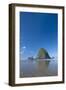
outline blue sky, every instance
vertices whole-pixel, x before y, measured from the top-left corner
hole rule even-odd
[[[34,57],[37,56],[37,55],[39,48],[45,48],[48,52],[51,57],[53,56],[53,57],[57,56],[57,51],[58,43],[57,38],[58,40],[58,25],[57,27],[58,23],[58,16],[57,14],[47,13],[42,13],[26,12],[20,12],[20,54],[22,58],[22,59],[26,59],[27,57],[34,56]]]

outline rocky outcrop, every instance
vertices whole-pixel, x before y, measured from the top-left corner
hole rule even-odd
[[[37,57],[39,59],[50,59],[50,57],[48,53],[44,48],[40,48],[38,52]]]

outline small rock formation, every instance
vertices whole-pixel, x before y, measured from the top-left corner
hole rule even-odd
[[[37,59],[50,59],[50,57],[48,53],[44,48],[40,48],[38,52]]]
[[[28,60],[34,60],[33,55],[32,57],[28,57]]]

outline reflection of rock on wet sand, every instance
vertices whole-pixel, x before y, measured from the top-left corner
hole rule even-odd
[[[43,72],[45,76],[48,72],[48,68],[50,61],[43,61],[39,60],[38,62],[37,60],[37,67],[38,65],[37,70],[37,74],[39,75],[43,75]]]
[[[20,61],[20,65],[21,63],[20,68],[20,77],[34,77],[47,76],[56,76],[57,74],[58,68],[57,64],[57,60],[46,61],[40,60],[34,60],[32,61],[28,60],[26,61]],[[23,72],[23,73],[22,74],[22,72]]]
[[[50,62],[51,61],[45,61],[46,66],[48,66]]]

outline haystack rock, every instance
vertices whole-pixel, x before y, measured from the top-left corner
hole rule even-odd
[[[37,58],[40,59],[50,59],[50,57],[48,53],[44,48],[40,48],[38,52]]]

